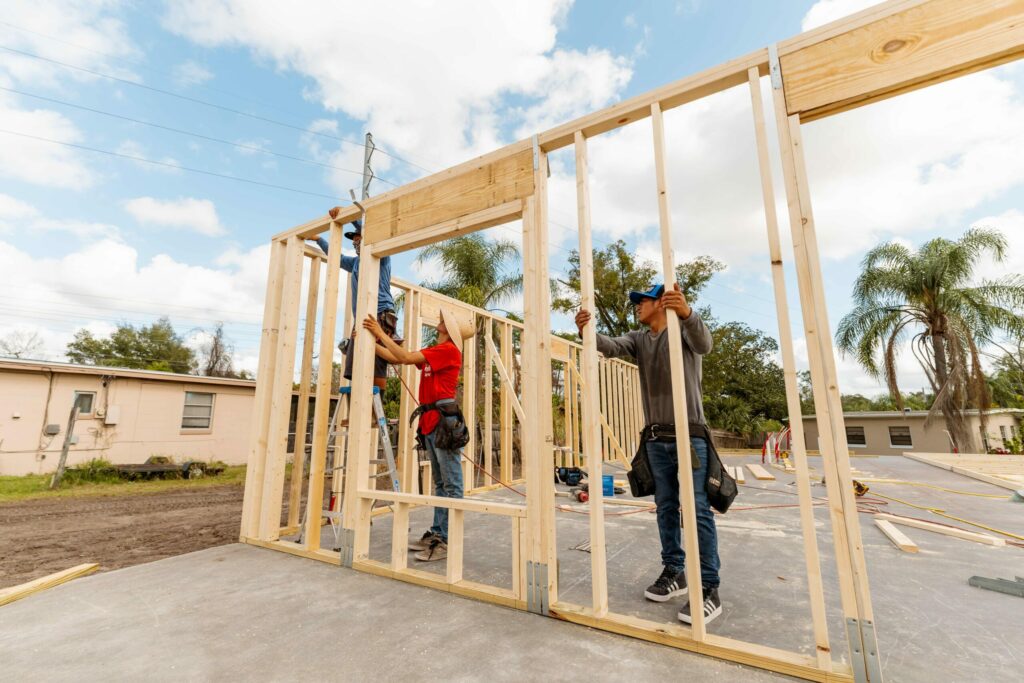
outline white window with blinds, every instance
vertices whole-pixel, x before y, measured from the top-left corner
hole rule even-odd
[[[846,432],[848,446],[852,448],[866,448],[866,438],[864,426],[846,426],[845,430]]]
[[[182,421],[181,425],[182,429],[210,429],[212,425],[212,419],[214,403],[214,394],[186,391],[184,401]]]

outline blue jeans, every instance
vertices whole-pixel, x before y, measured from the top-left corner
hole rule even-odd
[[[646,446],[655,485],[655,498],[663,564],[677,571],[682,571],[685,566],[685,553],[681,544],[680,507],[677,448],[675,442],[649,441]],[[707,473],[708,449],[707,444],[702,438],[691,438],[690,444],[700,463],[699,469],[692,469],[702,583],[705,589],[717,588],[720,582],[719,573],[720,565],[716,526],[705,488]]]
[[[434,495],[440,497],[463,498],[463,475],[461,463],[461,449],[453,451],[437,448],[435,444],[435,434],[433,433],[424,436],[430,460],[432,476],[434,487]],[[447,542],[448,532],[448,509],[437,507],[434,511],[433,525],[430,530]]]

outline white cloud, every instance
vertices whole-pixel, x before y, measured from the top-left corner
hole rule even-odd
[[[192,60],[188,60],[175,66],[173,70],[173,74],[174,82],[180,87],[185,88],[196,85],[201,85],[214,78],[214,74],[202,65]]]
[[[92,3],[79,0],[50,0],[43,2],[32,0],[5,0],[3,7],[4,25],[0,26],[0,40],[9,47],[53,60],[134,80],[139,78],[125,63],[126,59],[138,58],[141,53],[130,38],[125,24],[116,14],[126,4],[117,0],[100,0]],[[7,52],[0,62],[0,84],[25,83],[36,89],[60,87],[66,81],[94,82],[100,77],[31,57]]]
[[[0,129],[16,132],[23,135],[0,133],[0,176],[43,186],[70,189],[84,189],[94,184],[97,179],[95,172],[89,168],[79,152],[73,149],[37,138],[69,143],[76,143],[82,140],[81,132],[69,119],[56,112],[43,109],[20,109],[13,98],[0,96]]]
[[[166,314],[180,334],[192,337],[196,328],[211,329],[216,321],[224,321],[226,334],[236,349],[238,366],[253,371],[257,357],[269,252],[267,244],[246,251],[232,250],[214,267],[197,266],[180,262],[166,255],[156,255],[147,262],[141,262],[135,249],[121,242],[102,238],[59,258],[35,257],[0,240],[0,270],[11,285],[6,288],[0,318],[0,337],[15,328],[39,332],[45,341],[44,357],[62,360],[66,346],[77,329],[85,328],[105,336],[117,323],[146,324]]]
[[[34,217],[38,215],[38,211],[34,206],[8,195],[0,193],[0,222],[15,219],[22,219]]]
[[[162,200],[150,197],[140,197],[123,202],[124,209],[143,225],[189,231],[210,237],[224,235],[227,231],[220,221],[214,204],[211,200],[191,198],[179,198],[175,200]]]
[[[85,221],[72,217],[63,217],[57,218],[46,216],[33,205],[8,195],[0,194],[0,233],[66,233],[82,239],[108,238],[117,240],[121,234],[116,226],[102,223]]]
[[[1003,263],[987,262],[979,269],[980,279],[995,279],[1010,275],[1019,275],[1024,274],[1024,212],[1017,209],[1010,209],[1000,214],[981,218],[973,222],[970,227],[975,228],[989,228],[999,230],[1007,240],[1008,248]]]
[[[858,12],[884,0],[820,0],[808,10],[801,24],[802,31],[807,31]]]
[[[278,3],[252,3],[239,0],[181,0],[170,5],[163,22],[171,30],[205,46],[242,46],[281,69],[292,70],[311,78],[310,95],[329,109],[366,122],[384,147],[436,170],[494,148],[504,141],[503,132],[580,114],[614,100],[632,72],[629,63],[603,49],[581,51],[559,49],[555,38],[571,4],[568,0],[525,3],[486,3],[473,0],[435,4],[385,2],[343,5],[325,0],[295,6]],[[359,31],[345,31],[344,40],[337,39],[340,26],[360,26]]]

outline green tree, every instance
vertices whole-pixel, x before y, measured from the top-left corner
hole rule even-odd
[[[768,421],[781,421],[787,417],[787,411],[783,370],[774,360],[779,347],[776,341],[762,332],[738,322],[719,324],[713,320],[706,319],[714,340],[712,350],[703,358],[703,400],[706,418],[712,426],[747,435],[764,431]]]
[[[993,369],[989,381],[994,405],[1005,408],[1024,408],[1024,338],[1019,338],[1012,347],[1008,348],[999,344],[994,345],[1001,352],[997,354],[990,354],[994,359]]]
[[[595,299],[596,311],[592,311],[597,325],[597,332],[611,336],[619,336],[640,326],[635,317],[634,308],[627,295],[629,291],[644,291],[660,280],[660,268],[648,261],[638,261],[623,240],[618,240],[602,250],[593,252]],[[725,268],[724,264],[708,256],[699,256],[676,267],[676,278],[690,305],[695,305],[700,293],[713,276]],[[552,302],[554,310],[561,312],[575,312],[580,306],[580,262],[578,250],[572,250],[569,257],[568,280],[557,280],[557,293]]]
[[[77,331],[73,339],[67,346],[67,356],[72,362],[96,365],[166,371],[180,373],[190,373],[196,371],[196,362],[194,353],[175,332],[168,318],[163,317],[150,325],[136,328],[127,323],[120,323],[109,338],[97,338],[85,329]]]
[[[841,320],[837,333],[837,345],[844,354],[852,354],[872,377],[883,378],[898,410],[904,408],[904,399],[897,384],[896,361],[900,344],[909,340],[913,352],[927,376],[935,396],[927,420],[929,424],[940,416],[960,452],[974,451],[974,438],[963,416],[968,406],[988,408],[990,397],[981,364],[980,346],[1001,329],[1019,336],[1024,332],[1024,318],[1014,312],[1024,306],[1024,276],[1015,275],[975,284],[976,272],[984,257],[990,256],[997,262],[1004,261],[1007,244],[1000,232],[986,229],[969,229],[958,241],[939,238],[928,241],[915,251],[895,242],[879,245],[866,254],[853,293],[855,308]]]

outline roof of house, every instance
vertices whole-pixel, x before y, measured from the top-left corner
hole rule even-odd
[[[78,364],[61,362],[0,358],[0,372],[7,371],[27,372],[81,374],[129,378],[196,384],[208,384],[224,386],[255,387],[255,380],[250,380],[192,375],[169,372],[145,370]]]
[[[923,418],[927,417],[929,411],[919,410],[910,410],[905,412],[897,411],[844,411],[843,415],[844,419],[883,419],[906,418]],[[984,411],[987,416],[1002,414],[1008,414],[1020,416],[1024,414],[1024,410],[1020,409],[1010,409],[1000,408]],[[980,412],[976,409],[969,409],[964,412],[968,415],[976,415]],[[816,415],[804,415],[802,419],[815,419]]]

